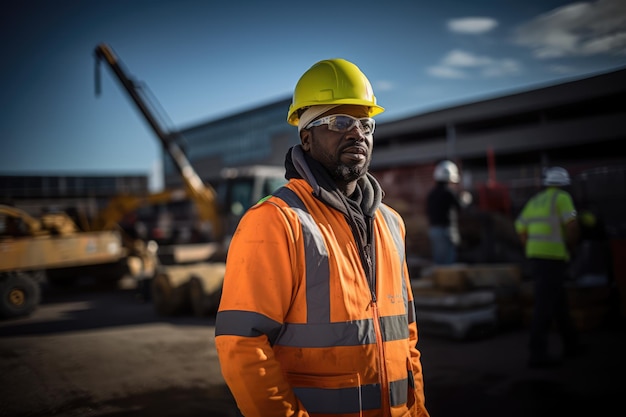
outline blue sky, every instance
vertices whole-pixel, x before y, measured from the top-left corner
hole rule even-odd
[[[95,95],[93,50],[99,42],[109,43],[134,78],[146,84],[171,121],[168,129],[181,129],[288,97],[301,74],[318,60],[340,56],[357,64],[371,80],[379,103],[387,111],[376,118],[381,122],[460,104],[626,67],[626,0],[569,1],[551,0],[325,1],[231,1],[223,2],[188,0],[55,0],[11,0],[4,2],[0,18],[1,60],[0,78],[0,175],[72,175],[157,174],[160,151],[156,137],[105,65],[101,69],[101,95]]]

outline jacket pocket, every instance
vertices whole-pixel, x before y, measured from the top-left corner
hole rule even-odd
[[[361,414],[363,410],[363,391],[358,373],[338,374],[305,374],[289,372],[285,374],[292,387],[295,394],[309,413],[310,414],[338,414],[357,413]]]

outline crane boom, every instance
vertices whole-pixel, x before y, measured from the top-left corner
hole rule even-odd
[[[187,192],[196,205],[200,217],[211,222],[214,236],[219,240],[223,237],[223,228],[217,202],[217,195],[212,186],[204,183],[195,170],[175,138],[180,134],[176,132],[169,132],[160,124],[148,105],[148,103],[140,93],[137,84],[127,74],[122,63],[109,45],[102,43],[95,48],[96,65],[103,60],[107,63],[123,87],[141,112],[159,140],[163,148],[173,160],[175,166],[182,178]]]

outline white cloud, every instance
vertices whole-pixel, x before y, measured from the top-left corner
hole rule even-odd
[[[535,56],[543,59],[570,56],[585,56],[599,54],[626,54],[626,0],[599,0],[594,2],[580,2],[561,7],[540,16],[516,28],[514,40],[517,44],[531,48]]]
[[[505,58],[490,62],[482,67],[481,72],[483,76],[488,78],[501,77],[517,74],[521,71],[521,68],[517,61],[510,59]]]
[[[436,77],[439,78],[460,79],[467,78],[467,74],[466,73],[458,69],[441,65],[437,66],[431,67],[427,69],[427,73]]]
[[[507,58],[503,59],[496,59],[491,57],[476,55],[466,51],[458,50],[452,50],[441,61],[438,65],[429,68],[427,71],[430,75],[440,78],[449,78],[458,79],[475,77],[476,76],[486,78],[502,77],[509,75],[514,75],[520,72],[521,68],[518,62],[512,59]]]
[[[586,42],[583,46],[584,52],[587,54],[610,53],[614,51],[619,54],[626,54],[626,29],[624,32],[596,38]]]
[[[444,58],[442,63],[447,66],[462,67],[476,67],[480,66],[489,65],[493,60],[487,57],[481,57],[465,51],[457,50],[453,50],[447,54]]]
[[[575,73],[576,69],[575,68],[571,66],[561,65],[551,65],[547,68],[553,73],[560,74],[568,74]]]
[[[374,89],[376,92],[381,91],[390,91],[394,89],[394,85],[391,81],[385,80],[375,81],[375,85]]]
[[[480,34],[485,33],[495,28],[499,24],[496,20],[486,17],[467,17],[463,18],[451,19],[447,22],[448,29],[453,32],[467,34]]]

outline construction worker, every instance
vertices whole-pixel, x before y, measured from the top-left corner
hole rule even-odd
[[[343,59],[329,59],[316,63],[300,77],[295,88],[287,119],[288,123],[298,127],[300,143],[288,150],[285,161],[287,184],[248,210],[240,222],[230,244],[220,304],[216,318],[216,346],[223,376],[233,395],[240,411],[245,417],[306,416],[429,416],[425,404],[423,381],[413,298],[405,255],[405,225],[398,213],[383,203],[381,186],[368,171],[372,153],[375,122],[372,117],[384,111],[377,103],[369,81],[357,66]]]
[[[437,265],[447,265],[454,264],[457,260],[457,248],[461,241],[458,222],[460,210],[471,202],[471,194],[463,192],[463,197],[453,189],[460,181],[459,169],[455,163],[449,160],[443,160],[436,165],[433,174],[435,185],[428,194],[426,202],[426,210],[429,223],[429,228],[428,232],[432,250],[433,263]]]
[[[559,366],[560,360],[549,353],[548,346],[549,333],[553,320],[556,322],[562,342],[564,356],[574,355],[579,352],[577,332],[571,317],[567,301],[567,294],[564,285],[568,277],[567,273],[570,251],[579,240],[579,230],[576,211],[571,195],[561,188],[570,184],[570,178],[566,169],[559,167],[554,167],[546,170],[543,181],[544,189],[529,200],[523,208],[515,223],[515,227],[525,249],[525,254],[533,278],[534,304],[530,328],[529,349],[529,366],[538,368]]]

